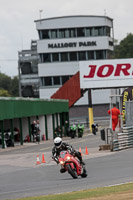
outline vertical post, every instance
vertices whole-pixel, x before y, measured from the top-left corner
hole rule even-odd
[[[23,96],[22,95],[21,86],[21,71],[20,73],[21,69],[20,60],[18,63],[18,71],[19,77],[18,81],[19,89],[19,97]]]
[[[63,133],[62,122],[62,113],[60,113],[60,124],[61,132],[61,136],[63,136],[62,131]]]
[[[47,121],[47,115],[43,116],[45,117],[45,128],[46,140],[48,140],[48,134]]]
[[[69,121],[69,112],[66,112],[66,120],[65,125],[66,123],[66,130],[68,134]]]
[[[112,106],[112,96],[110,96],[110,113],[111,111],[110,116],[110,127],[112,131],[112,110],[111,112]]]
[[[55,129],[55,125],[54,114],[52,114],[52,118],[53,128],[53,140],[55,138],[55,134],[54,133]]]
[[[120,115],[120,131],[122,131],[123,127],[123,122],[122,115]],[[120,95],[120,113],[122,113],[122,95]]]
[[[13,147],[14,145],[14,136],[13,123],[13,119],[10,119],[11,129],[11,138],[13,142]]]
[[[22,120],[23,119],[19,118],[19,122],[20,130],[20,144],[23,145],[23,138],[22,125]]]
[[[58,113],[56,113],[56,124],[57,128],[59,124],[58,121]]]
[[[89,89],[88,92],[88,106],[89,120],[89,127],[92,133],[92,124],[94,123],[93,120],[93,114],[92,101],[91,89]]]
[[[67,113],[64,113],[64,136],[68,135],[67,134],[67,125],[66,120],[67,122],[67,115],[66,117]]]
[[[30,117],[28,117],[28,127],[29,131],[30,143],[32,139],[31,136],[31,124]]]
[[[2,119],[1,121],[1,127],[2,139],[2,148],[5,148],[4,137],[4,123]]]

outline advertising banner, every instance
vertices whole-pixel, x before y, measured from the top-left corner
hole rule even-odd
[[[108,59],[106,60],[101,60],[89,61],[85,61],[79,62],[80,72],[80,88],[84,88],[82,89],[89,88],[93,89],[95,88],[99,89],[100,88],[112,88],[133,86],[133,59]]]
[[[123,119],[124,124],[125,122],[125,102],[130,101],[128,100],[132,101],[133,99],[133,87],[128,87],[130,88],[127,88],[123,91],[122,96],[122,110],[123,116],[122,114]]]

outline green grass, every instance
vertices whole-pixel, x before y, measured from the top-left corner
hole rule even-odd
[[[133,191],[133,183],[130,183],[126,184],[122,184],[122,185],[106,187],[93,189],[79,191],[75,192],[59,194],[54,195],[40,196],[36,197],[22,198],[16,200],[69,200],[75,200],[89,198],[87,199],[94,197],[103,197],[105,196],[114,194],[114,200],[115,198],[115,194],[126,192],[130,192]]]

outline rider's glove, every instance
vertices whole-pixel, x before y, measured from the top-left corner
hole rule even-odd
[[[56,157],[52,157],[54,161],[58,164],[59,162],[57,158]]]

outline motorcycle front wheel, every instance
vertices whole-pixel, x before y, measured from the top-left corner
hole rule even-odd
[[[69,165],[66,165],[66,167],[68,171],[69,174],[75,179],[79,178],[78,177],[77,172],[76,174],[76,170],[72,169],[71,165],[67,164]]]
[[[82,179],[83,178],[87,177],[87,172],[84,166],[83,167],[83,173],[81,175]]]

